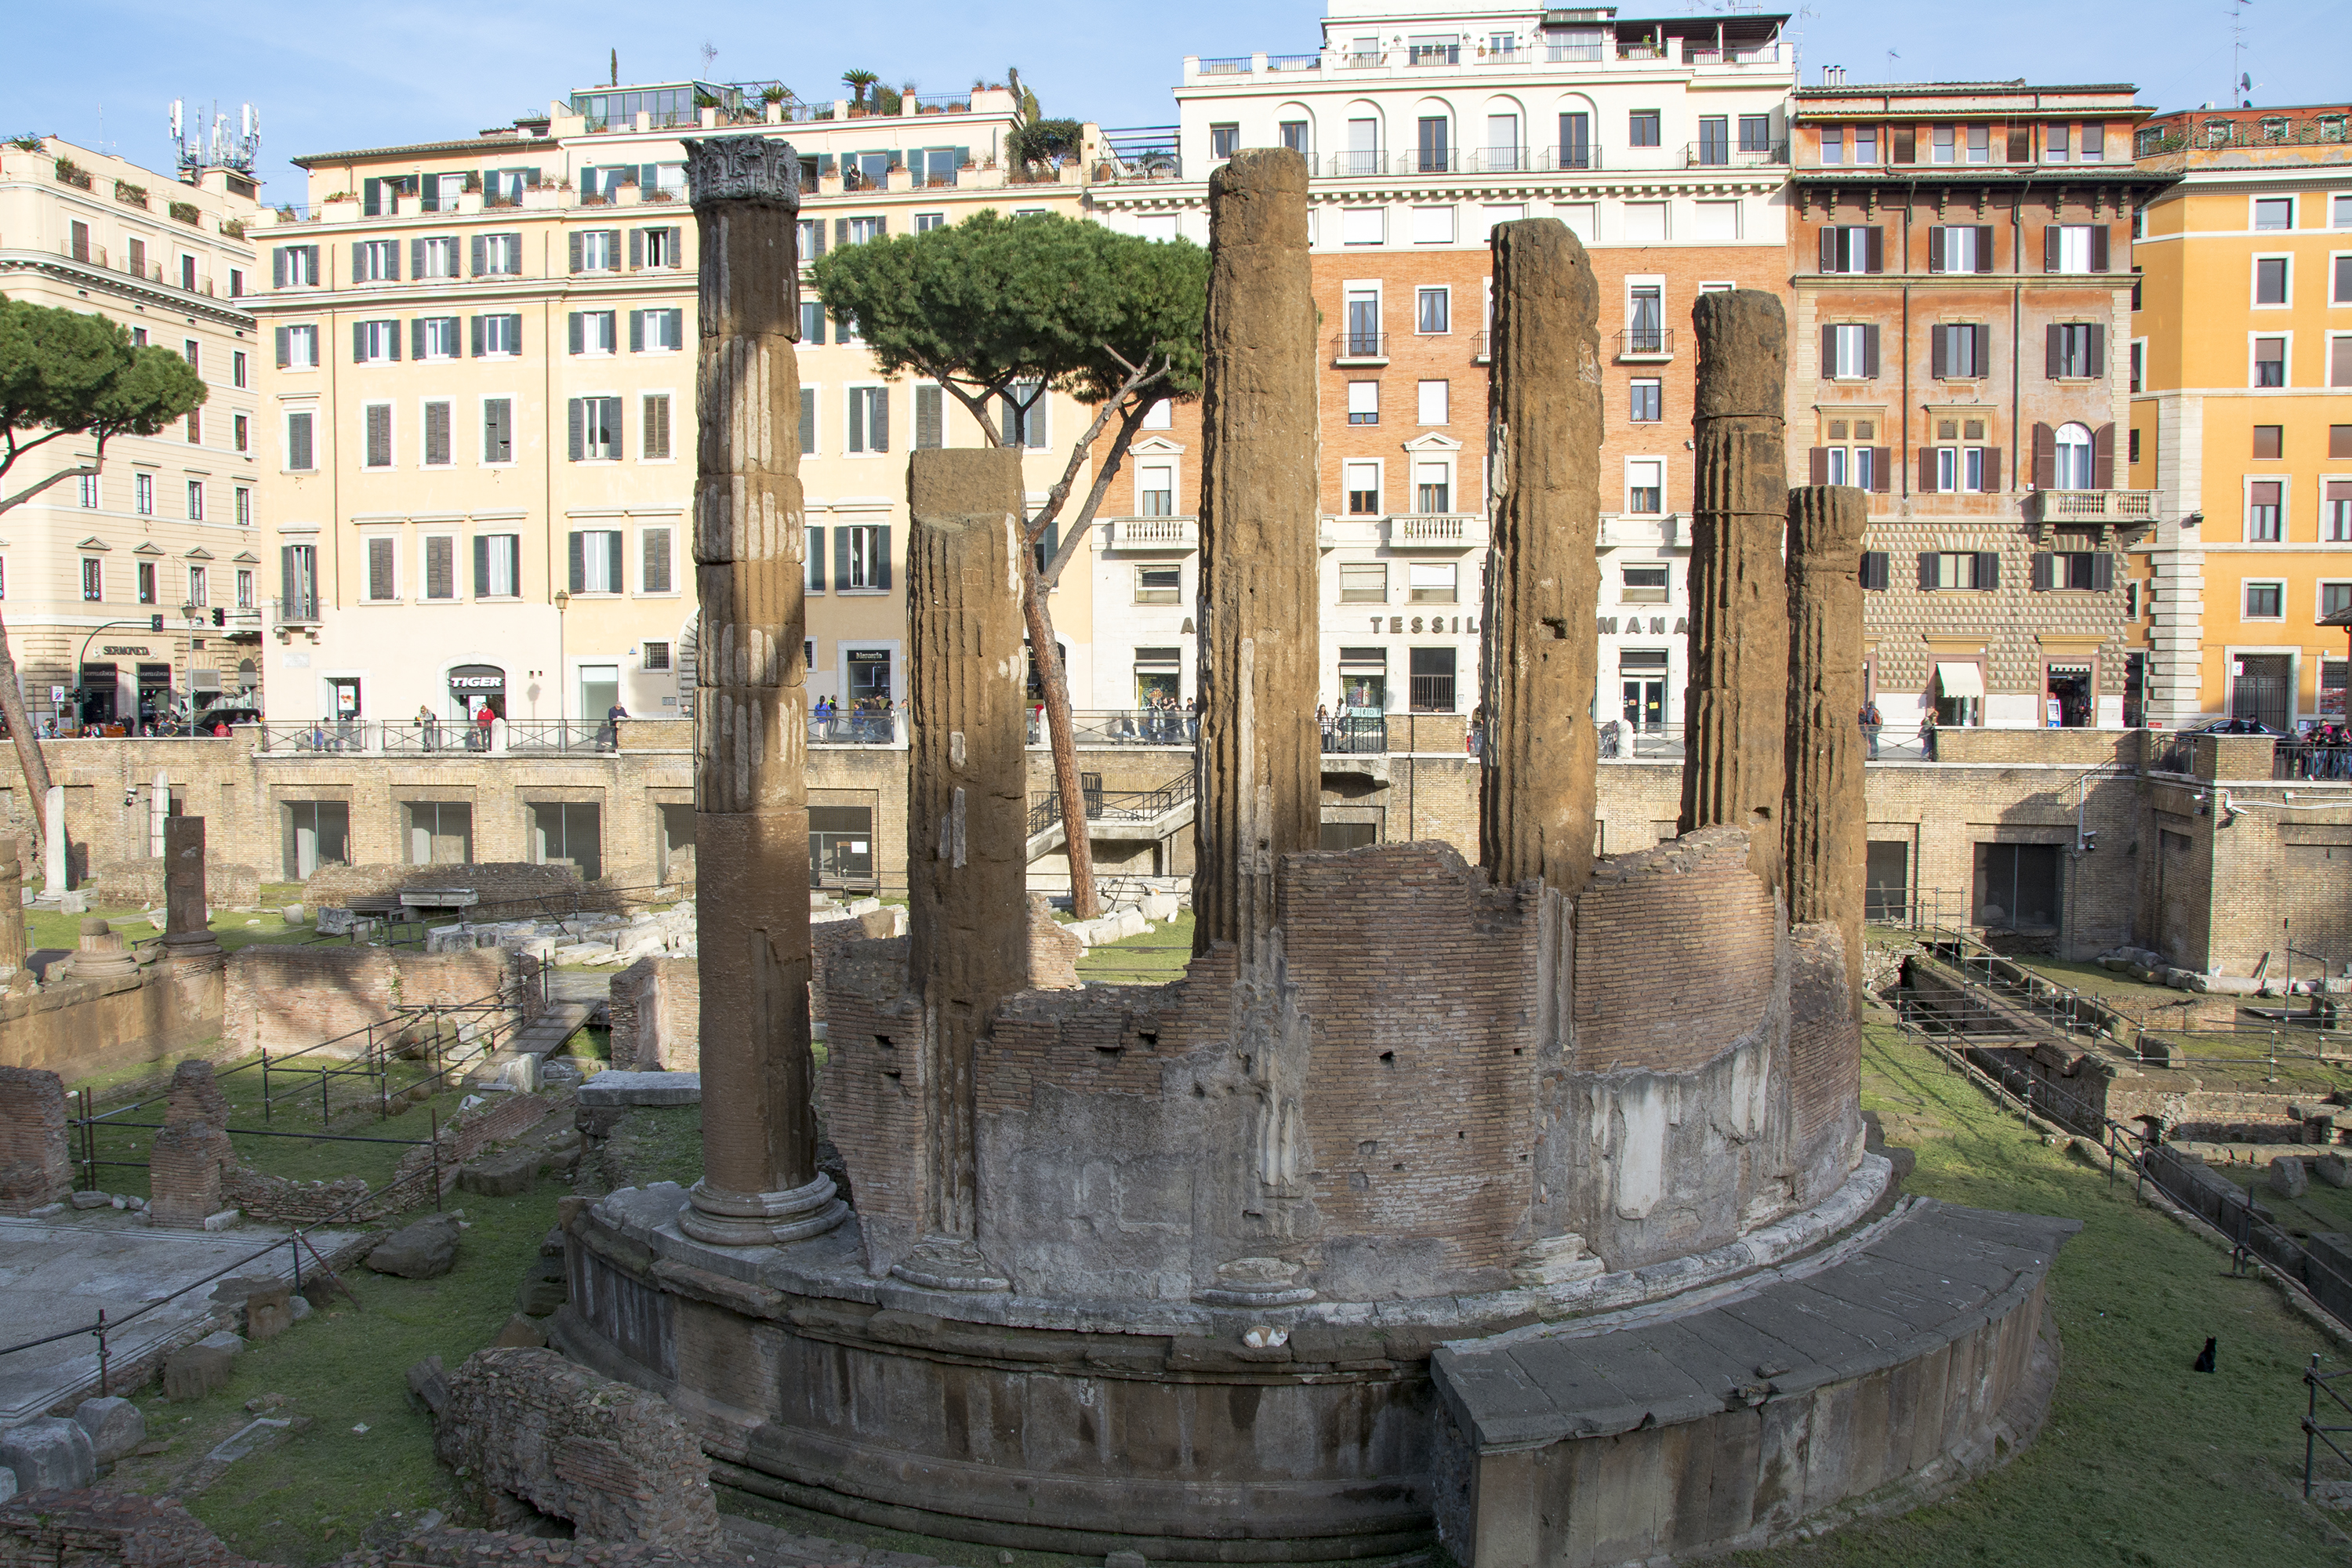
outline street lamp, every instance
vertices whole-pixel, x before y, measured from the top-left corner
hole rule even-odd
[[[569,590],[558,589],[553,596],[553,603],[559,613],[559,657],[557,673],[559,720],[559,737],[563,733],[563,724],[566,715],[565,683],[568,674],[564,646],[565,637],[565,612],[571,598]]]

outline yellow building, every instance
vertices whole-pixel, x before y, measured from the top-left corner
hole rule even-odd
[[[800,104],[777,83],[677,83],[582,89],[540,115],[458,140],[306,156],[310,201],[278,210],[258,233],[269,430],[263,447],[275,541],[271,718],[349,727],[362,743],[409,750],[493,710],[523,744],[599,725],[616,702],[636,717],[677,716],[690,705],[696,598],[688,531],[695,472],[696,226],[684,192],[682,137],[718,132],[785,137],[804,161],[802,258],[878,236],[917,232],[983,208],[1078,214],[1084,159],[1042,184],[1011,179],[1003,154],[1016,107],[1006,89],[888,100],[896,114],[853,103]],[[866,348],[820,311],[812,290],[803,301],[802,468],[809,531],[810,699],[904,698],[906,452],[919,445],[979,445],[978,427],[940,387],[882,382]],[[1042,498],[1086,418],[1056,394],[1034,433],[1030,486]],[[1056,595],[1057,627],[1076,658],[1087,637],[1086,584]],[[889,742],[903,731],[887,722],[816,738]]]
[[[2146,121],[2136,141],[2138,167],[2175,181],[2146,207],[2133,253],[2139,265],[2131,349],[2130,485],[2159,491],[2161,524],[2142,545],[2153,587],[2151,718],[2174,725],[2231,712],[2286,731],[2317,718],[2343,719],[2347,679],[2345,632],[2317,623],[2352,605],[2352,108],[2330,106],[2179,112]]]
[[[137,342],[182,353],[208,384],[208,400],[193,415],[153,437],[110,439],[101,474],[66,479],[7,513],[0,533],[0,592],[28,711],[37,721],[133,728],[231,699],[257,683],[262,561],[257,522],[258,351],[247,298],[256,279],[256,252],[245,231],[257,210],[251,176],[239,168],[190,164],[184,180],[48,137],[37,149],[13,142],[0,148],[0,292],[17,301],[100,314],[124,326]],[[89,460],[96,443],[62,437],[19,461],[7,479],[11,494]]]

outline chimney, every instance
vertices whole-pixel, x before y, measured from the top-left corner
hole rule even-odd
[[[1845,68],[1841,65],[1823,67],[1822,73],[1822,86],[1842,86],[1845,84]]]

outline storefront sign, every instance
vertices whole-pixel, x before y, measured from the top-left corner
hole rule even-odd
[[[142,645],[105,645],[100,650],[105,656],[147,657],[150,653],[148,647]]]

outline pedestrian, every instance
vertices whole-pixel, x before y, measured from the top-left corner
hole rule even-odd
[[[1938,728],[1937,715],[1934,709],[1930,708],[1925,711],[1919,729],[1925,760],[1937,761],[1937,738]]]
[[[475,749],[484,752],[490,750],[493,724],[496,715],[491,705],[486,700],[477,711],[474,718],[475,731]]]
[[[437,751],[438,731],[437,720],[427,704],[420,704],[417,718],[420,730],[423,749],[428,752]]]
[[[617,726],[619,721],[628,717],[625,706],[616,700],[609,709],[598,738],[599,749],[606,751],[617,751]]]
[[[1876,760],[1879,754],[1879,739],[1883,718],[1874,700],[1866,699],[1859,713],[1859,721],[1866,742],[1866,759]]]

